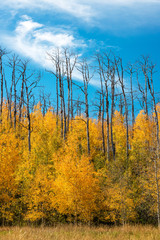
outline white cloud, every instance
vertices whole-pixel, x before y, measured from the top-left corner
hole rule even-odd
[[[43,11],[47,10],[52,11],[62,11],[70,14],[76,17],[83,19],[87,21],[96,16],[101,18],[101,16],[97,10],[101,7],[101,14],[107,11],[107,6],[117,6],[115,7],[121,6],[130,7],[130,6],[139,8],[137,7],[141,4],[145,4],[146,8],[146,4],[150,4],[155,5],[160,4],[160,0],[80,0],[82,1],[76,0],[31,0],[14,0],[14,4],[13,5],[13,0],[6,0],[1,3],[0,8],[5,7],[9,9],[16,10],[23,9],[31,11],[39,9]]]
[[[92,7],[88,4],[84,3],[80,3],[80,1],[76,0],[69,0],[71,1],[65,0],[31,0],[33,1],[27,0],[14,0],[14,4],[13,5],[13,0],[6,0],[1,3],[0,8],[5,7],[9,8],[10,9],[18,9],[16,10],[22,9],[31,10],[35,10],[39,9],[45,11],[45,10],[54,11],[63,11],[75,16],[76,17],[80,18],[84,18],[85,20],[89,20],[92,15],[93,17],[93,11]]]
[[[139,30],[145,26],[146,29],[151,26],[160,26],[160,20],[159,16],[160,6],[160,0],[80,0],[27,0],[14,0],[14,5],[12,0],[4,0],[0,5],[0,10],[2,9],[6,13],[14,18],[18,13],[18,16],[22,10],[25,14],[34,15],[34,13],[40,15],[44,16],[43,13],[49,13],[49,20],[53,13],[54,18],[58,13],[58,19],[63,18],[73,17],[79,19],[84,25],[84,21],[91,26],[95,26],[106,31],[108,31],[118,35],[133,34],[135,30]],[[10,18],[9,16],[7,20]],[[74,19],[73,24],[74,26]],[[127,30],[130,29],[130,31]]]
[[[22,16],[22,20],[18,22],[18,24],[14,32],[7,35],[3,35],[2,38],[4,43],[9,46],[12,50],[17,52],[21,54],[23,56],[31,59],[37,63],[44,67],[50,68],[51,64],[47,59],[46,54],[46,52],[50,51],[51,49],[58,48],[63,48],[67,47],[72,48],[81,47],[85,47],[85,45],[83,41],[75,38],[72,33],[66,32],[62,29],[58,28],[48,28],[44,26],[44,25],[37,22],[34,22],[31,18],[26,15]]]
[[[36,31],[34,34],[34,36],[36,40],[36,41],[40,42],[44,42],[45,41],[49,42],[53,44],[53,46],[60,47],[65,47],[69,46],[72,47],[76,45],[74,42],[75,39],[74,39],[73,35],[71,35],[63,33],[54,34],[50,32],[46,32]]]

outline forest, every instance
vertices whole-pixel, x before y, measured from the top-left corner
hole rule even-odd
[[[160,226],[160,135],[159,131],[160,117],[159,90],[154,83],[156,67],[149,56],[140,56],[135,63],[124,66],[121,57],[117,56],[112,52],[97,52],[91,61],[83,59],[69,49],[56,49],[46,55],[54,67],[47,71],[53,80],[56,94],[53,102],[50,95],[39,89],[41,74],[31,69],[29,60],[25,60],[1,47],[0,52],[0,80],[1,84],[0,115],[0,225],[46,225],[51,226],[57,223],[125,225],[126,224],[151,224]],[[91,101],[89,89],[93,77],[100,85],[93,94],[94,101]],[[81,76],[81,82],[75,81],[74,76],[76,70]],[[91,117],[93,110],[96,117]]]

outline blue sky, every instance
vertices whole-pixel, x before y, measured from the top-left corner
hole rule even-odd
[[[97,48],[103,51],[111,49],[123,58],[124,64],[128,62],[133,62],[141,55],[150,55],[153,61],[157,64],[157,68],[160,68],[160,49],[159,45],[160,41],[160,0],[84,0],[13,0],[5,0],[0,5],[0,12],[1,16],[0,23],[1,26],[0,31],[0,44],[4,47],[8,48],[23,57],[31,59],[33,64],[38,68],[45,69],[51,68],[51,63],[48,61],[46,53],[57,47],[69,47],[74,49],[83,56],[93,54]],[[157,87],[159,84],[159,75],[157,75],[155,82]],[[98,84],[95,78],[91,83],[95,86]],[[75,78],[79,79],[82,77],[75,72]]]

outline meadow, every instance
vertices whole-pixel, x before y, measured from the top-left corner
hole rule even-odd
[[[127,225],[123,227],[93,227],[83,226],[61,225],[63,226],[49,227],[36,227],[38,228],[32,227],[0,227],[0,240],[113,240],[145,240],[160,240],[160,229],[156,228],[152,226],[139,226],[141,225],[133,226],[129,226]]]

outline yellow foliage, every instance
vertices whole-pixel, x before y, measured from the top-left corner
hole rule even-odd
[[[73,151],[71,154],[64,154],[64,157],[55,162],[56,175],[57,175],[56,179],[54,183],[55,198],[53,202],[53,205],[60,213],[72,215],[77,219],[84,221],[89,221],[94,217],[94,213],[97,209],[97,205],[96,203],[99,197],[99,186],[98,181],[95,177],[94,169],[92,164],[90,163],[89,158],[83,155],[80,157],[77,156],[76,152]]]

